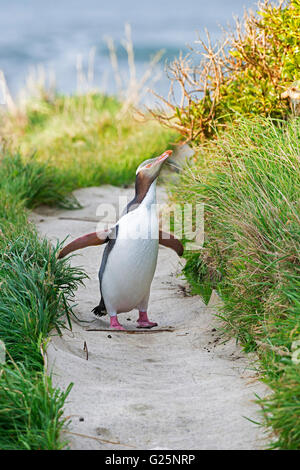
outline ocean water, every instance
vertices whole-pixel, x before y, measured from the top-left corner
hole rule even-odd
[[[220,26],[232,24],[233,15],[241,16],[245,7],[255,9],[256,1],[250,0],[83,0],[54,0],[50,3],[43,0],[0,0],[0,67],[4,72],[11,92],[15,96],[20,88],[24,86],[29,73],[42,67],[48,76],[55,75],[57,89],[62,92],[71,93],[76,91],[78,84],[76,65],[81,55],[83,71],[87,75],[89,55],[95,52],[93,72],[90,79],[94,86],[108,93],[114,93],[116,89],[115,74],[113,73],[105,37],[111,37],[115,42],[119,58],[120,74],[124,83],[128,80],[127,56],[121,42],[124,37],[124,27],[127,22],[131,25],[137,77],[141,78],[146,69],[150,59],[159,50],[165,51],[159,66],[152,72],[150,86],[160,94],[167,95],[169,81],[164,70],[166,62],[170,61],[181,52],[187,52],[187,44],[192,44],[197,38],[197,31],[203,37],[205,28],[209,29],[213,42],[222,36]]]

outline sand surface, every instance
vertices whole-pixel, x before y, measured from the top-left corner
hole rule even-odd
[[[69,438],[73,449],[259,449],[266,445],[263,429],[244,418],[259,419],[259,408],[255,403],[255,393],[263,397],[267,390],[256,378],[251,358],[244,355],[233,339],[224,344],[221,334],[215,329],[221,326],[215,316],[218,300],[217,295],[213,295],[207,307],[199,296],[189,296],[187,284],[180,276],[183,261],[170,249],[161,247],[150,299],[149,318],[159,323],[158,332],[136,330],[137,311],[119,315],[120,322],[131,331],[140,331],[136,334],[105,331],[88,331],[94,329],[107,330],[109,326],[108,316],[96,320],[90,311],[99,301],[98,273],[103,247],[92,247],[82,251],[70,261],[74,265],[83,267],[91,278],[76,292],[75,311],[79,321],[73,320],[73,332],[65,331],[63,337],[53,336],[48,349],[49,370],[53,372],[54,383],[64,389],[71,381],[74,385],[65,407],[65,413],[71,420]],[[41,233],[53,241],[62,240],[70,234],[70,240],[96,229],[96,211],[99,204],[104,202],[116,204],[119,194],[131,197],[133,190],[105,186],[76,191],[75,195],[83,205],[83,209],[72,211],[41,208],[31,216]],[[159,187],[159,200],[165,199],[164,191]]]

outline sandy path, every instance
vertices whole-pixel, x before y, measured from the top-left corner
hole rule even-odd
[[[83,266],[91,278],[77,293],[76,298],[78,318],[86,323],[73,322],[73,332],[65,332],[62,338],[53,337],[48,350],[49,367],[53,370],[55,383],[64,388],[72,381],[74,386],[65,409],[66,415],[72,415],[71,432],[88,435],[97,439],[71,435],[71,445],[72,449],[128,449],[132,448],[143,449],[254,449],[263,447],[265,443],[262,430],[243,417],[258,419],[258,407],[254,403],[254,393],[265,394],[264,385],[253,379],[254,373],[249,369],[250,363],[233,340],[224,344],[215,328],[218,323],[214,317],[215,303],[213,297],[207,308],[198,296],[187,296],[185,292],[185,282],[179,277],[181,260],[169,249],[161,247],[150,303],[150,317],[159,323],[161,329],[172,327],[174,331],[138,334],[107,332],[91,332],[87,329],[108,328],[108,317],[100,320],[94,318],[90,311],[99,301],[97,274],[103,247],[87,248],[72,260],[73,264]],[[132,189],[119,189],[106,186],[99,188],[91,188],[77,191],[76,195],[85,207],[78,211],[64,211],[41,209],[32,216],[40,232],[52,240],[63,239],[70,234],[72,239],[95,229],[95,222],[73,219],[92,219],[96,217],[96,208],[100,202],[116,202],[118,194],[131,195]],[[119,315],[123,325],[133,331],[137,312]],[[88,348],[88,361],[83,348],[85,341]],[[164,192],[159,190],[160,199],[164,197]]]

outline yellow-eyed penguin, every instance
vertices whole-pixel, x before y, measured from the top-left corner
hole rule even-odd
[[[60,253],[59,257],[62,258],[71,252],[87,246],[92,246],[107,243],[100,268],[99,276],[101,299],[100,304],[92,311],[99,316],[109,313],[111,329],[125,330],[118,320],[117,314],[135,309],[139,309],[138,328],[152,328],[158,324],[149,321],[147,311],[151,285],[156,268],[159,243],[175,250],[180,257],[183,252],[183,245],[174,236],[160,232],[156,204],[156,180],[164,163],[173,152],[169,150],[158,157],[143,162],[136,171],[135,197],[128,205],[124,213],[113,228],[99,233],[95,232],[84,236],[67,245]]]

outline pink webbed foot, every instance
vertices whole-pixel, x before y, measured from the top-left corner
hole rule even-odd
[[[138,325],[137,328],[145,328],[149,329],[158,326],[158,324],[154,322],[149,321],[147,314],[147,312],[141,312],[140,310],[139,315],[139,317],[137,321]]]
[[[119,322],[117,316],[114,316],[110,317],[110,328],[116,330],[125,331],[125,329]]]

